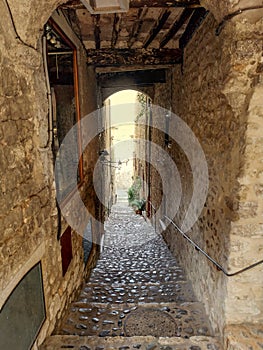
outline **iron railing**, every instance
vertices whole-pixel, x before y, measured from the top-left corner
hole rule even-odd
[[[239,270],[235,272],[231,273],[227,272],[224,267],[220,264],[214,259],[197,244],[187,235],[174,223],[174,221],[165,215],[164,216],[176,229],[184,238],[194,246],[196,250],[203,254],[206,258],[216,266],[218,270],[222,271],[226,276],[230,277],[235,276],[253,268],[263,263],[263,259],[246,267]]]

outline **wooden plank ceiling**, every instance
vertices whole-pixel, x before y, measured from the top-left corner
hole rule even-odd
[[[123,59],[123,55],[134,56],[138,55],[142,62],[148,54],[150,58],[154,54],[155,59],[151,62],[149,58],[149,64],[176,63],[181,62],[181,53],[184,47],[191,38],[194,32],[208,13],[205,9],[201,7],[199,0],[130,0],[130,7],[127,13],[91,15],[89,11],[77,0],[72,0],[61,7],[67,13],[74,25],[85,46],[88,51],[89,63],[93,62],[96,66],[107,66],[107,57],[109,60],[109,65],[114,65],[114,60],[116,60],[116,65],[124,64],[128,64],[127,60]],[[110,56],[110,50],[114,50],[114,58]],[[158,51],[160,54],[160,58],[158,62]],[[166,53],[168,58],[165,61]],[[102,59],[105,53],[106,58]],[[174,57],[173,61],[170,57]]]

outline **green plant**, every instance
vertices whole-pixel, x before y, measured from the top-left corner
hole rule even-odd
[[[140,199],[141,182],[141,178],[137,177],[130,188],[128,190],[128,200],[129,204],[136,212],[137,213],[141,214],[145,209],[146,202],[145,199]]]
[[[129,187],[127,194],[128,192],[128,200],[130,206],[132,202],[136,200],[139,200],[140,196],[141,183],[141,179],[138,177],[137,177],[130,188]]]
[[[138,93],[136,99],[138,103],[138,110],[137,115],[135,121],[136,123],[144,114],[145,116],[146,111],[147,97],[144,93]]]
[[[131,206],[136,210],[144,211],[145,209],[146,204],[146,200],[144,199],[138,199],[134,200],[131,204]]]
[[[136,201],[136,196],[135,189],[132,187],[128,189],[128,201],[131,206],[131,204],[135,199]]]

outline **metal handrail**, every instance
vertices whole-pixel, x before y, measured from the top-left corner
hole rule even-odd
[[[174,223],[174,221],[165,215],[164,214],[164,218],[166,218],[177,230],[182,236],[194,246],[196,250],[200,252],[211,262],[216,266],[218,270],[222,271],[226,276],[231,277],[240,274],[257,266],[263,263],[263,259],[244,268],[233,273],[229,273],[225,270],[223,266],[221,265],[215,260],[207,253],[200,247],[187,235]]]

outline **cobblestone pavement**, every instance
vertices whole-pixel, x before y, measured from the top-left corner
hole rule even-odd
[[[106,224],[105,247],[97,264],[89,280],[84,286],[78,299],[71,306],[60,327],[56,332],[57,336],[52,339],[50,348],[47,341],[45,349],[55,349],[54,341],[67,340],[69,348],[83,349],[130,349],[134,348],[143,349],[172,349],[201,350],[205,349],[218,350],[220,347],[212,333],[208,318],[201,303],[197,301],[193,293],[191,285],[185,276],[183,269],[179,266],[162,239],[146,221],[141,216],[134,214],[130,207],[122,205],[115,205],[109,219]]]

